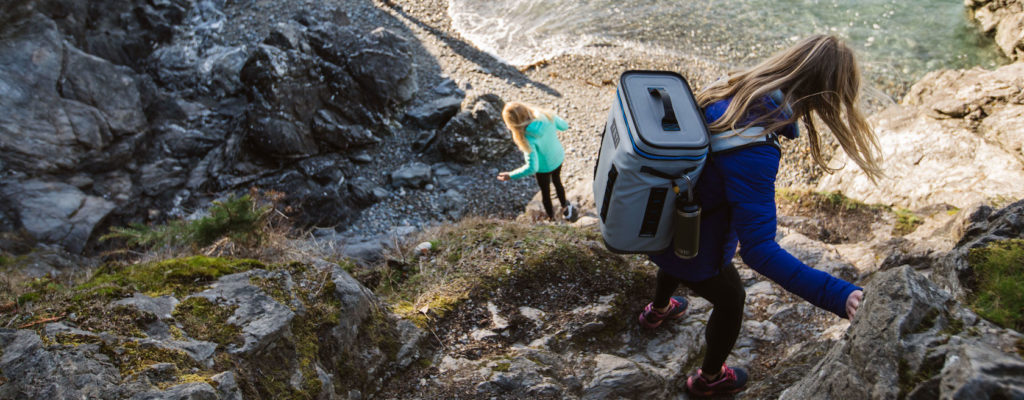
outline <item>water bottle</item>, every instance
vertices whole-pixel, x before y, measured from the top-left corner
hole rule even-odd
[[[685,259],[690,259],[697,256],[699,247],[700,219],[701,208],[694,197],[692,190],[692,184],[689,178],[684,176],[688,182],[686,197],[680,194],[676,196],[672,225],[674,231],[673,240],[673,249],[676,256]]]

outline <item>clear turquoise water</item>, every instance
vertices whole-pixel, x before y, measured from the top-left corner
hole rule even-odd
[[[448,10],[458,31],[477,46],[515,65],[525,65],[566,52],[600,52],[603,45],[634,46],[657,52],[701,58],[729,68],[749,65],[803,36],[816,33],[833,33],[845,39],[857,52],[866,75],[886,92],[898,92],[930,70],[945,68],[992,67],[1005,63],[991,39],[984,37],[968,19],[962,1],[952,0],[547,0],[450,0]]]

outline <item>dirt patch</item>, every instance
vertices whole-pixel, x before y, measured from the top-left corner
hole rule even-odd
[[[871,240],[874,233],[874,225],[880,223],[889,224],[889,210],[887,206],[865,204],[844,196],[840,193],[818,192],[800,190],[778,189],[776,199],[779,217],[779,225],[791,228],[812,239],[830,244],[851,243]]]

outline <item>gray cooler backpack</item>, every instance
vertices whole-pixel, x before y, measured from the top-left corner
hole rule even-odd
[[[673,245],[673,215],[677,206],[676,191],[694,205],[693,188],[709,155],[710,141],[705,121],[687,82],[678,73],[662,71],[627,71],[621,75],[602,138],[600,153],[595,170],[593,190],[603,236],[607,249],[619,253],[661,253]]]

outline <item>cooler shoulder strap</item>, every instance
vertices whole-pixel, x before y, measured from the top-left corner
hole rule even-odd
[[[772,132],[765,135],[761,135],[764,129],[761,127],[750,127],[739,133],[734,133],[734,131],[729,131],[711,135],[710,145],[712,154],[722,154],[754,146],[763,145],[771,145],[782,151],[777,134]]]

